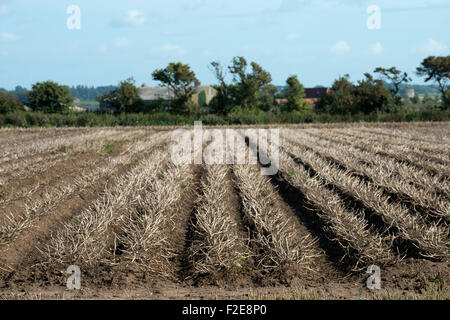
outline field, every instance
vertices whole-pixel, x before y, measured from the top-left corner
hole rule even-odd
[[[131,128],[0,129],[0,299],[60,299],[97,298],[197,299],[449,299],[450,141],[450,123],[402,123],[398,124],[352,124],[282,126],[280,130],[278,175],[261,176],[262,164],[208,165],[204,164],[176,165],[171,161],[172,128],[135,127]],[[73,264],[81,269],[81,290],[70,291],[66,288],[67,268]],[[370,291],[366,286],[367,268],[372,265],[380,266],[382,289]],[[246,145],[238,153],[251,155],[254,150]],[[204,148],[211,142],[203,139]]]

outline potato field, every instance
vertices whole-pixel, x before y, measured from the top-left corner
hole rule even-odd
[[[401,123],[397,124],[353,124],[274,126],[269,129],[279,129],[278,159],[279,169],[276,175],[261,175],[262,163],[230,164],[174,164],[171,157],[173,128],[150,127],[39,129],[0,129],[0,298],[135,298],[158,299],[268,299],[449,298],[450,266],[450,123]],[[368,290],[366,283],[368,266],[378,266],[381,273],[381,290]],[[82,289],[70,291],[66,288],[69,266],[79,266]],[[254,152],[247,141],[236,153],[249,156]],[[202,144],[206,148],[211,141],[203,138]],[[229,127],[234,130],[247,128]]]

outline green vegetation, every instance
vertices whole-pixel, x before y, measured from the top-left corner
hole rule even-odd
[[[287,86],[285,91],[285,95],[287,99],[287,104],[283,105],[281,109],[286,112],[299,111],[309,111],[313,107],[304,101],[305,95],[305,90],[302,84],[298,80],[297,76],[291,76],[286,80]]]
[[[65,145],[61,145],[58,149],[58,151],[62,152],[63,153],[67,153],[68,149],[69,148]]]
[[[135,82],[133,78],[128,79],[120,82],[118,87],[107,94],[99,97],[100,105],[101,110],[108,110],[117,114],[124,113],[128,113],[137,112],[141,109],[143,105],[143,101],[139,96],[137,87],[135,86]]]
[[[450,109],[450,88],[447,86],[450,81],[450,56],[443,57],[445,56],[440,57],[430,56],[423,60],[420,67],[417,68],[417,75],[426,77],[425,82],[432,80],[438,84],[440,92],[442,96],[442,108],[446,110]]]
[[[31,107],[33,111],[39,111],[47,113],[60,113],[67,112],[69,107],[75,99],[71,95],[68,87],[62,86],[55,82],[49,81],[41,83],[37,83],[32,86],[32,90],[28,93],[28,97],[30,102],[29,106]]]
[[[386,113],[378,112],[367,114],[362,113],[341,115],[332,115],[327,113],[303,112],[276,112],[272,111],[266,112],[256,109],[246,111],[237,106],[229,115],[224,116],[199,112],[188,115],[177,115],[166,112],[144,113],[134,113],[114,115],[108,113],[94,112],[58,114],[47,114],[39,112],[31,112],[17,111],[5,114],[0,114],[0,127],[21,127],[25,128],[36,127],[92,127],[127,126],[158,126],[193,125],[194,121],[202,121],[204,125],[214,125],[286,124],[305,123],[370,122],[398,122],[421,121],[450,121],[450,110],[402,111]]]
[[[259,95],[260,93],[260,103],[259,108],[264,111],[269,111],[273,108],[275,101],[275,94],[276,96],[278,90],[277,87],[271,84],[268,84],[261,88]]]
[[[91,87],[79,85],[77,86],[71,87],[70,90],[72,95],[77,98],[84,103],[87,102],[91,102],[95,103],[97,97],[107,94],[117,88],[116,86],[107,86]],[[91,103],[86,103],[89,104]]]
[[[12,95],[6,92],[2,91],[0,91],[0,114],[4,114],[15,111],[16,110],[21,106],[20,102]]]
[[[227,115],[231,109],[232,105],[231,97],[229,93],[231,90],[230,85],[227,84],[225,79],[226,77],[226,73],[223,66],[218,62],[213,61],[210,65],[210,69],[211,69],[220,85],[216,86],[217,94],[213,99],[210,104],[210,108],[213,113],[221,115]]]
[[[422,297],[418,299],[429,300],[448,300],[449,296],[446,291],[445,282],[438,279],[435,280],[435,281],[428,286],[426,293],[426,294]]]
[[[28,94],[29,91],[27,89],[20,86],[16,86],[14,90],[8,92],[7,90],[0,88],[0,92],[2,91],[11,94],[16,100],[21,101],[19,102],[23,104],[27,104],[29,103]]]
[[[103,151],[108,154],[112,154],[114,151],[113,145],[112,143],[108,143],[103,146]]]
[[[200,92],[198,96],[198,105],[202,107],[206,107],[207,105],[207,99],[205,91],[204,90]]]
[[[81,101],[75,104],[80,105],[88,105],[99,106],[100,102],[99,104],[99,101]]]
[[[200,84],[193,71],[191,70],[189,65],[178,62],[176,63],[171,63],[164,69],[157,69],[152,73],[153,80],[160,81],[165,86],[171,89],[174,95],[170,108],[173,113],[183,114],[187,114],[195,110],[192,105],[191,99]]]
[[[406,72],[403,72],[394,67],[388,69],[379,67],[374,70],[375,73],[379,73],[385,80],[390,80],[392,89],[391,90],[392,95],[396,104],[399,105],[401,104],[401,98],[398,94],[400,90],[400,86],[405,83],[412,81]]]
[[[104,144],[102,148],[103,152],[107,154],[111,154],[116,152],[121,149],[124,145],[128,144],[129,142],[128,140],[124,140],[122,141],[109,141]]]
[[[249,62],[243,57],[238,56],[233,58],[231,63],[227,68],[218,62],[211,62],[210,68],[219,83],[215,86],[217,93],[208,106],[206,92],[200,92],[196,101],[192,99],[200,83],[188,64],[176,63],[169,63],[166,68],[154,70],[151,77],[171,90],[173,94],[169,101],[162,100],[145,102],[141,99],[133,77],[121,82],[118,86],[96,98],[100,103],[100,110],[80,113],[75,113],[69,109],[74,99],[70,94],[69,88],[50,81],[34,84],[32,90],[26,94],[26,89],[17,86],[13,94],[0,90],[0,126],[32,127],[99,126],[176,125],[189,125],[198,120],[207,125],[248,124],[266,124],[374,121],[386,122],[407,121],[449,121],[450,90],[448,86],[450,71],[450,57],[429,57],[423,60],[421,66],[417,68],[417,74],[425,77],[427,82],[432,80],[437,83],[441,95],[437,97],[426,93],[410,98],[401,98],[399,93],[411,80],[407,73],[399,70],[395,67],[386,68],[378,67],[373,72],[381,77],[377,80],[370,73],[364,73],[364,79],[353,83],[348,75],[336,79],[327,94],[318,99],[314,106],[305,101],[305,90],[295,74],[286,79],[286,86],[283,91],[271,84],[272,79],[270,74],[255,62]],[[90,92],[88,87],[77,87],[78,92]],[[284,98],[279,108],[275,103],[275,98]],[[26,110],[24,103],[31,107],[32,112]],[[231,80],[227,82],[227,74],[231,75]],[[87,99],[93,98],[87,93]]]
[[[232,63],[228,68],[233,77],[233,82],[235,86],[234,102],[240,104],[243,108],[248,109],[258,105],[260,101],[259,98],[260,90],[272,81],[271,75],[255,62],[250,62],[251,72],[248,68],[248,64],[245,58],[240,56],[238,57],[234,57]]]
[[[351,82],[348,75],[339,78],[334,83],[329,94],[321,98],[316,105],[316,111],[319,113],[328,113],[332,115],[343,115],[350,114],[354,115],[360,113],[367,114],[385,112],[391,112],[395,105],[395,101],[392,99],[391,92],[384,87],[381,80],[375,80],[370,74],[366,73],[364,80],[360,80],[356,85]]]
[[[269,111],[273,106],[275,96],[277,92],[277,88],[270,84],[272,80],[270,73],[263,69],[260,65],[255,62],[248,63],[244,57],[237,56],[233,58],[231,65],[227,68],[232,77],[232,83],[226,83],[226,68],[218,62],[211,62],[210,67],[216,78],[219,84],[216,88],[218,92],[215,98],[211,101],[210,108],[213,113],[221,115],[226,115],[233,111],[234,107],[239,106],[246,110],[257,108],[263,111]]]

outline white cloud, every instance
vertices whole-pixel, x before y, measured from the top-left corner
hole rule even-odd
[[[285,12],[291,12],[300,10],[306,6],[313,6],[325,8],[331,8],[339,6],[347,6],[356,7],[354,6],[366,7],[375,1],[369,1],[355,0],[351,1],[345,0],[323,0],[319,1],[307,0],[280,0],[278,11]],[[448,0],[398,0],[394,1],[390,0],[377,0],[376,3],[385,10],[390,11],[419,10],[427,8],[449,8],[450,4]]]
[[[164,45],[163,45],[161,49],[164,51],[170,51],[179,50],[180,48],[180,46],[172,44],[166,44]]]
[[[395,11],[399,12],[404,11],[414,11],[426,9],[440,9],[449,8],[450,4],[448,0],[398,0],[394,1],[390,0],[378,0],[378,4],[384,9],[382,10],[391,11]]]
[[[280,12],[292,12],[300,9],[303,5],[308,4],[312,1],[306,0],[282,0],[278,10]]]
[[[378,55],[382,53],[384,49],[381,43],[379,42],[376,43],[372,45],[371,46],[371,50],[373,54]]]
[[[4,5],[0,5],[0,16],[5,16],[10,14],[10,10],[9,10],[8,6]]]
[[[330,48],[331,53],[335,54],[336,55],[344,55],[350,52],[352,50],[346,41],[339,41]]]
[[[169,43],[166,43],[159,49],[163,52],[169,54],[173,54],[182,55],[186,53],[187,52],[178,45]]]
[[[435,40],[430,38],[427,43],[420,48],[420,51],[425,53],[428,54],[441,53],[448,50],[448,46],[445,43],[441,42]]]
[[[5,42],[12,42],[17,40],[20,38],[16,35],[11,33],[5,32],[0,32],[0,41]]]
[[[182,6],[183,10],[197,10],[203,7],[207,4],[207,1],[205,0],[190,0],[186,2],[183,2]]]
[[[313,6],[317,8],[328,9],[345,6],[354,8],[357,7],[362,7],[366,8],[370,4],[376,4],[381,7],[383,11],[409,11],[414,10],[414,11],[433,8],[440,9],[450,8],[450,2],[447,0],[381,0],[374,1],[352,0],[323,0],[319,1],[307,0],[281,0],[275,1],[271,0],[272,3],[278,3],[278,7],[275,9],[277,12],[290,13],[299,11],[308,6]]]
[[[102,54],[104,54],[108,51],[108,47],[104,42],[102,45],[101,43],[99,47],[98,48],[98,52]]]
[[[290,33],[292,34],[288,34],[286,37],[287,40],[291,41],[296,40],[300,38],[300,35],[295,33]]]
[[[147,22],[148,20],[145,14],[142,12],[138,10],[128,10],[124,17],[118,19],[114,19],[110,24],[114,27],[140,27],[144,26]]]
[[[131,41],[127,38],[125,37],[121,37],[123,38],[118,38],[114,40],[101,43],[99,45],[97,48],[97,52],[101,54],[105,54],[110,53],[116,49],[121,49],[126,47],[130,45]]]
[[[125,38],[120,38],[115,41],[115,47],[120,48],[128,46],[130,43],[129,39]]]

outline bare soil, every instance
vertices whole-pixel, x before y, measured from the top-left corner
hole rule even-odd
[[[312,206],[301,193],[278,175],[269,178],[276,193],[272,205],[282,209],[302,236],[309,235],[317,239],[315,250],[321,254],[314,262],[314,270],[300,269],[284,276],[251,268],[252,262],[247,260],[248,268],[233,269],[222,277],[193,277],[189,259],[189,250],[193,237],[192,227],[195,221],[195,210],[202,193],[200,182],[204,173],[203,165],[192,165],[194,177],[190,187],[183,191],[181,200],[167,213],[174,217],[171,226],[166,226],[174,256],[169,265],[175,278],[165,278],[143,270],[120,260],[115,265],[99,262],[95,267],[81,266],[82,290],[71,291],[66,288],[66,265],[43,265],[42,254],[37,248],[44,248],[54,233],[92,204],[111,184],[114,178],[129,171],[145,157],[151,158],[154,150],[150,148],[127,163],[114,169],[111,175],[100,178],[76,194],[69,197],[41,216],[32,227],[23,232],[9,244],[0,248],[0,299],[161,299],[165,300],[238,299],[449,299],[450,265],[449,259],[433,260],[417,255],[405,255],[397,264],[381,268],[381,290],[367,290],[366,280],[370,276],[365,270],[352,271],[352,259],[343,251],[335,237],[317,217]],[[122,153],[122,147],[109,154],[98,152],[80,152],[36,174],[23,173],[3,186],[3,191],[0,195],[0,226],[7,221],[6,213],[17,215],[23,213],[25,205],[41,201],[45,193],[74,183],[81,174],[87,174],[99,166],[103,166]],[[227,212],[238,225],[243,250],[248,245],[247,240],[251,231],[243,218],[240,195],[234,182],[233,171],[231,166],[227,178],[230,186],[225,188]],[[46,135],[44,131],[0,130],[0,142],[6,145],[9,138],[15,143],[32,143],[34,139],[59,135],[60,131],[53,131]],[[396,130],[403,130],[406,136],[414,131],[414,125],[404,124],[397,126],[381,124],[377,126],[369,125],[365,129],[378,138],[388,139],[396,134]],[[450,125],[441,123],[442,134],[437,132],[435,126],[430,126],[430,133],[423,139],[411,134],[411,141],[425,146],[430,139],[448,149],[449,143],[439,138],[450,135]],[[420,132],[427,132],[428,124],[416,124]],[[76,134],[78,129],[70,129],[62,134]],[[350,198],[345,198],[349,208],[355,208]],[[334,129],[351,127],[343,125],[334,125]],[[387,131],[382,134],[373,130],[382,128]],[[328,130],[330,126],[319,126],[312,127]],[[157,131],[149,128],[147,137]],[[304,126],[297,126],[300,131]]]

